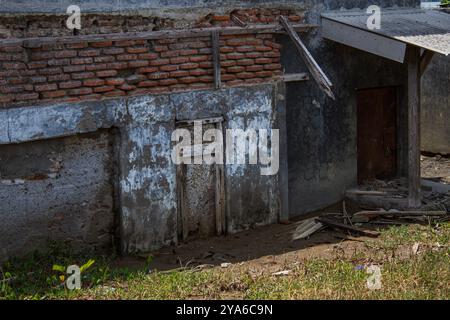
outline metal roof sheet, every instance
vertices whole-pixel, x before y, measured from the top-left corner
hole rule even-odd
[[[380,35],[442,54],[446,55],[450,55],[450,14],[435,10],[403,9],[396,10],[390,9],[382,9],[381,14],[381,18],[380,29],[369,30],[367,26],[367,20],[369,16],[365,11],[344,11],[323,13],[322,18],[327,19],[362,30]]]

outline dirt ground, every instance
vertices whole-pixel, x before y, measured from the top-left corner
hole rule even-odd
[[[450,184],[450,157],[444,157],[440,155],[433,156],[429,156],[421,155],[421,174],[423,178],[426,178],[434,181],[443,183]]]
[[[255,270],[263,269],[267,272],[276,272],[283,269],[283,266],[291,265],[312,258],[332,259],[343,253],[350,256],[364,247],[364,241],[370,239],[365,237],[355,238],[341,232],[328,229],[317,232],[307,239],[293,241],[292,236],[299,222],[293,222],[289,224],[278,224],[266,226],[232,235],[195,240],[175,247],[168,247],[152,253],[153,258],[149,268],[160,271],[176,269],[181,267],[196,268],[206,268],[220,265],[224,263],[231,263]],[[118,264],[129,266],[135,264],[141,264],[142,260],[129,257],[121,260]]]

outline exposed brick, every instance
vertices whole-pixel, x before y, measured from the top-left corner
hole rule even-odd
[[[232,67],[228,67],[227,70],[226,68],[227,72],[234,73],[239,73],[245,71],[245,68],[241,66],[236,66]]]
[[[46,75],[57,74],[62,72],[62,69],[58,67],[54,67],[56,68],[50,68],[40,69],[39,72],[42,75]]]
[[[255,58],[255,63],[258,64],[269,64],[273,61],[269,58],[257,58],[256,60]]]
[[[185,77],[179,78],[180,83],[191,84],[191,83],[195,83],[197,80],[197,78],[196,77],[188,76],[189,77]]]
[[[178,52],[180,56],[189,56],[198,54],[198,50],[194,49],[183,49]]]
[[[152,73],[147,75],[148,78],[152,80],[155,80],[164,79],[168,78],[170,74],[167,72],[155,72],[157,73]]]
[[[93,59],[91,57],[88,57],[84,58],[74,58],[71,60],[71,64],[76,65],[85,64],[89,64],[93,63]]]
[[[151,73],[156,72],[158,71],[158,67],[143,67],[145,68],[141,68],[137,71],[139,71],[139,73]]]
[[[135,68],[144,67],[148,65],[150,63],[146,60],[134,60],[136,61],[132,61],[128,62],[128,67],[131,68]]]
[[[143,81],[138,83],[138,87],[154,87],[158,85],[158,81],[152,81],[148,80],[150,81]]]
[[[119,87],[121,89],[119,90],[129,91],[134,90],[136,87],[132,85],[130,85],[126,83],[125,83]]]
[[[102,50],[103,54],[110,55],[116,55],[121,54],[125,52],[125,49],[123,48],[116,48],[112,47],[114,48],[105,48]]]
[[[32,69],[41,68],[45,68],[47,65],[47,61],[35,61],[33,62],[29,62],[28,64],[28,68]]]
[[[245,54],[241,53],[231,53],[226,55],[226,59],[237,60],[237,59],[241,59],[245,58]]]
[[[246,45],[246,39],[244,38],[234,38],[226,41],[226,44],[229,46],[242,46]]]
[[[201,62],[199,63],[199,67],[202,68],[208,69],[209,68],[213,68],[213,63],[209,61],[204,61],[206,62]]]
[[[236,63],[238,66],[248,66],[254,64],[254,60],[252,59],[241,59],[243,60],[237,60]]]
[[[94,62],[99,63],[104,63],[111,62],[115,61],[115,57],[113,56],[99,56],[94,58]]]
[[[48,51],[47,52],[43,51],[41,52],[32,52],[30,55],[30,59],[33,60],[46,60],[50,59],[54,57],[54,52]]]
[[[8,69],[25,69],[26,67],[25,63],[21,62],[5,62],[1,65],[3,65],[3,68]]]
[[[244,55],[246,56],[244,57],[253,59],[263,57],[263,53],[261,52],[249,52]]]
[[[148,52],[150,50],[146,47],[128,47],[127,49],[126,47],[126,52],[132,54],[140,54]]]
[[[102,79],[89,79],[84,81],[83,80],[83,85],[86,86],[90,87],[95,86],[101,86],[106,82]]]
[[[81,49],[89,47],[87,46],[89,45],[85,42],[82,42],[78,43],[74,43],[66,44],[66,48],[69,49]]]
[[[144,53],[142,54],[138,54],[138,59],[151,60],[158,58],[158,54],[154,53]]]
[[[49,82],[56,81],[63,81],[70,80],[70,74],[62,73],[58,74],[50,75],[48,76],[48,80]]]
[[[52,98],[57,98],[62,97],[66,95],[66,91],[62,90],[56,90],[58,91],[54,91],[44,92],[41,94],[43,98],[49,99]]]
[[[51,66],[65,66],[70,64],[70,60],[68,59],[50,59],[52,60],[48,60],[48,65]]]
[[[213,82],[214,78],[211,76],[200,76],[202,77],[198,77],[198,81],[203,82],[201,83],[206,83]]]
[[[258,51],[263,52],[270,51],[274,50],[271,47],[267,46],[255,46],[255,50]]]
[[[202,69],[193,69],[195,70],[190,70],[189,73],[191,76],[201,76],[206,75],[210,72],[209,71]]]
[[[281,69],[281,65],[279,64],[266,64],[268,65],[264,65],[264,69],[267,70],[276,70]]]
[[[250,72],[240,72],[242,73],[237,73],[236,76],[237,78],[242,79],[246,79],[253,78],[254,76],[254,74]]]
[[[240,53],[242,53],[251,52],[255,50],[255,47],[253,46],[240,46],[236,48],[236,51]]]
[[[15,98],[17,101],[34,100],[39,98],[39,94],[37,93],[24,93],[22,94],[17,94],[15,97]]]
[[[219,51],[221,52],[219,53],[231,53],[235,51],[235,48],[230,46],[222,46],[224,47],[220,47]]]
[[[40,85],[36,85],[34,86],[34,90],[38,92],[49,91],[55,90],[57,89],[57,85],[55,84],[44,84]]]
[[[39,83],[46,82],[47,80],[47,78],[43,76],[36,76],[34,77],[30,77],[30,81],[33,83]]]
[[[150,61],[150,66],[158,66],[168,64],[170,63],[170,60],[168,59],[158,59]]]
[[[64,89],[69,89],[81,87],[82,83],[81,81],[66,81],[68,82],[63,82],[59,83],[59,88]]]
[[[280,49],[282,46],[279,44],[273,41],[267,40],[265,40],[264,43],[265,46],[268,46],[276,49]]]
[[[75,50],[61,50],[63,51],[58,51],[54,53],[54,57],[57,58],[72,58],[77,56],[77,51]]]
[[[108,69],[108,65],[105,63],[101,64],[98,64],[88,65],[84,68],[88,71],[95,71]]]
[[[93,92],[92,88],[79,88],[75,89],[72,89],[68,91],[69,95],[84,95],[91,94]]]
[[[98,48],[111,47],[112,45],[112,41],[103,41],[101,42],[93,42],[89,44],[90,46],[94,48]]]
[[[102,93],[114,90],[116,88],[113,86],[99,86],[101,87],[97,87],[93,88],[93,91],[96,93]]]
[[[173,78],[167,78],[169,79],[165,79],[159,80],[159,84],[165,86],[172,85],[178,83],[178,80]]]
[[[88,49],[86,50],[80,51],[78,52],[78,56],[83,57],[95,57],[100,55],[100,51],[96,49]]]
[[[115,45],[121,47],[125,47],[132,46],[136,45],[136,41],[132,40],[121,40],[119,41],[115,41]]]
[[[181,70],[177,70],[179,71],[170,72],[170,77],[184,77],[189,75],[189,71]]]
[[[122,61],[135,60],[137,59],[137,55],[135,54],[121,54],[116,56],[117,60]]]
[[[178,70],[178,65],[164,65],[159,67],[160,71],[174,71]]]
[[[185,70],[195,69],[199,67],[199,64],[197,63],[185,63],[180,65],[180,69]]]
[[[263,65],[251,65],[249,66],[248,66],[244,69],[248,72],[253,72],[260,71],[264,70],[264,69]]]
[[[65,66],[63,69],[63,71],[68,73],[75,72],[79,72],[87,70],[85,65],[76,65],[74,66]]]
[[[189,58],[187,57],[175,57],[177,58],[172,58],[170,59],[170,63],[177,64],[187,63],[189,60]]]
[[[117,75],[117,71],[115,70],[104,70],[100,71],[97,71],[96,74],[97,77],[113,77]]]
[[[106,85],[114,86],[117,85],[121,85],[126,82],[125,81],[123,78],[107,78],[105,82]]]
[[[79,73],[73,73],[71,74],[71,78],[75,80],[80,79],[87,79],[95,77],[95,76],[94,72],[83,72]]]
[[[167,51],[169,49],[168,46],[162,45],[164,46],[154,46],[153,50],[156,52],[160,52]]]
[[[258,72],[255,72],[255,75],[258,77],[270,77],[272,76],[272,72],[268,71],[262,71]]]
[[[192,56],[188,59],[192,62],[203,62],[209,60],[209,57],[205,55],[201,55],[197,56]]]
[[[117,70],[122,69],[127,69],[128,67],[128,63],[126,62],[115,62],[107,64],[107,66],[109,69],[113,69]]]
[[[221,75],[221,80],[224,81],[234,80],[236,79],[236,75],[234,74],[225,74]]]

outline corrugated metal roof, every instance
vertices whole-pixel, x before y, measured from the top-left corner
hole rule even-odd
[[[446,55],[450,54],[450,14],[445,13],[434,10],[406,9],[397,10],[381,9],[381,29],[369,30],[367,27],[367,20],[369,16],[365,11],[360,11],[356,12],[352,11],[326,13],[322,14],[322,18],[331,20],[366,31],[371,32],[400,41]]]

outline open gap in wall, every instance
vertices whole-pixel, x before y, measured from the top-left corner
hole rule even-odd
[[[223,143],[222,118],[216,118],[211,121],[207,119],[192,121],[181,121],[177,123],[177,128],[186,130],[193,144],[181,150],[181,155],[182,164],[177,164],[177,168],[178,226],[178,238],[187,241],[199,238],[205,238],[225,233],[225,216],[224,173],[223,164],[219,163],[209,164],[205,162],[205,157],[212,157],[217,159],[217,152],[223,152],[223,148],[211,148],[211,143],[216,142]],[[207,131],[212,132],[214,129],[215,137],[212,141],[204,141],[203,138],[207,136]],[[196,141],[202,141],[199,145]]]

